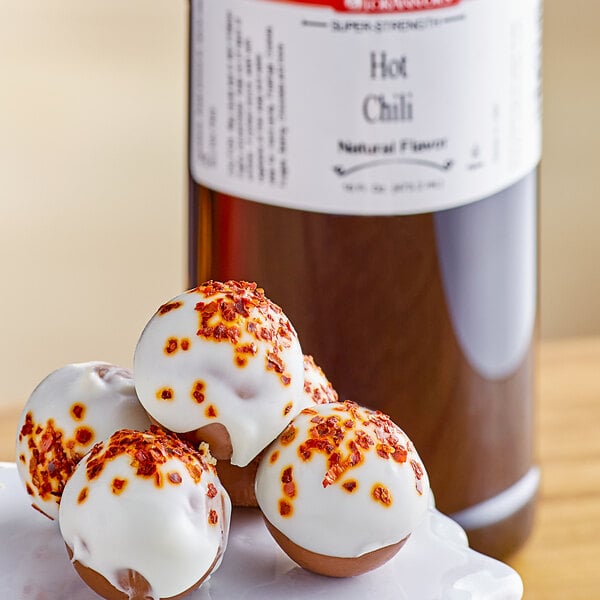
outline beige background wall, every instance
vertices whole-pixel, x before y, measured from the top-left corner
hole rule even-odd
[[[37,381],[51,370],[69,362],[98,359],[129,365],[140,329],[158,305],[185,286],[185,96],[186,0],[0,0],[0,330],[0,403],[23,402]],[[589,0],[545,0],[545,128],[541,254],[542,335],[546,337],[600,334],[600,277],[597,263],[600,253],[598,186],[600,174],[596,144],[600,134],[600,86],[597,80],[600,51],[600,4]]]

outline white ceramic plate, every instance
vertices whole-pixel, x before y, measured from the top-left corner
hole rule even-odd
[[[314,575],[299,568],[279,549],[266,530],[258,511],[251,509],[234,509],[229,545],[220,568],[200,589],[189,595],[189,600],[276,599],[294,600],[343,598],[349,600],[521,600],[523,592],[522,582],[516,572],[506,565],[469,549],[463,530],[451,520],[432,508],[425,522],[415,531],[395,558],[376,571],[350,579],[335,579]],[[94,600],[98,598],[79,578],[70,564],[57,525],[32,509],[20,482],[14,464],[0,462],[0,597],[14,600]]]

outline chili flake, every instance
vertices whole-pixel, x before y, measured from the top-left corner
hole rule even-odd
[[[164,348],[164,353],[168,355],[171,355],[176,353],[178,349],[179,345],[178,339],[173,337],[172,337],[167,340],[167,341]]]
[[[173,302],[167,303],[161,306],[158,310],[158,316],[162,316],[168,313],[181,307],[184,304],[180,301],[175,301],[177,302]]]
[[[205,385],[203,381],[197,380],[192,387],[191,394],[192,399],[196,402],[200,404],[205,400],[204,389],[205,391]]]
[[[209,524],[214,525],[218,524],[218,513],[213,509],[212,508],[209,512],[208,519]]]
[[[114,478],[112,481],[111,487],[112,489],[112,493],[116,495],[120,495],[124,490],[127,485],[127,481],[126,479]]]
[[[423,485],[422,480],[424,473],[423,468],[418,462],[413,459],[411,459],[410,463],[414,473],[415,477],[415,486],[417,491],[419,495],[423,495]]]
[[[293,467],[288,465],[283,471],[281,476],[282,488],[284,495],[290,498],[294,498],[296,494],[296,488],[295,483],[293,477]]]
[[[87,498],[89,493],[89,489],[88,487],[84,487],[80,492],[77,500],[78,504],[82,504]]]
[[[94,432],[91,428],[85,427],[81,427],[75,430],[75,437],[78,443],[82,445],[86,445],[90,443],[94,438]]]
[[[388,488],[381,484],[374,484],[373,488],[371,493],[373,498],[384,506],[389,507],[392,503],[392,498]]]
[[[280,441],[282,445],[288,445],[295,439],[297,432],[296,427],[290,423],[280,436]]]
[[[158,389],[156,393],[156,398],[159,400],[164,400],[169,401],[173,399],[174,397],[174,390],[171,388],[167,387],[163,387],[163,388]]]
[[[293,513],[293,508],[291,504],[286,500],[282,498],[279,502],[279,512],[282,517],[290,517]]]
[[[34,429],[33,416],[32,412],[28,412],[25,417],[25,421],[20,431],[20,436],[28,436],[32,434]]]
[[[83,405],[78,403],[74,403],[70,410],[70,413],[74,419],[79,421],[83,419],[85,415],[86,407]]]
[[[350,493],[352,493],[357,490],[358,485],[357,481],[353,480],[348,480],[343,483],[342,484],[342,488],[346,491]]]
[[[177,485],[182,483],[182,479],[181,475],[177,472],[171,472],[169,473],[168,473],[167,477],[170,483]]]

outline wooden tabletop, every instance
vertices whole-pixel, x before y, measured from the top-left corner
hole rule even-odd
[[[600,438],[597,431],[600,420],[600,337],[546,342],[541,345],[540,360],[538,427],[538,455],[543,474],[536,527],[525,547],[507,561],[520,573],[525,584],[525,600],[587,600],[600,597]],[[20,404],[0,408],[0,460],[12,461],[15,430],[20,410]]]

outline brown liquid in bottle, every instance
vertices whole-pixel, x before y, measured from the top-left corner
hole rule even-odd
[[[339,216],[275,207],[224,195],[192,183],[190,197],[190,284],[213,278],[222,280],[234,278],[258,281],[271,299],[282,305],[297,329],[305,353],[313,354],[342,397],[386,412],[412,437],[427,467],[439,510],[451,514],[492,498],[525,476],[533,462],[533,334],[524,356],[512,373],[500,379],[488,379],[472,366],[462,350],[450,314],[440,268],[433,214],[385,217]],[[468,531],[471,546],[494,556],[505,556],[524,542],[532,525],[533,500],[529,500],[516,512],[492,525]]]

